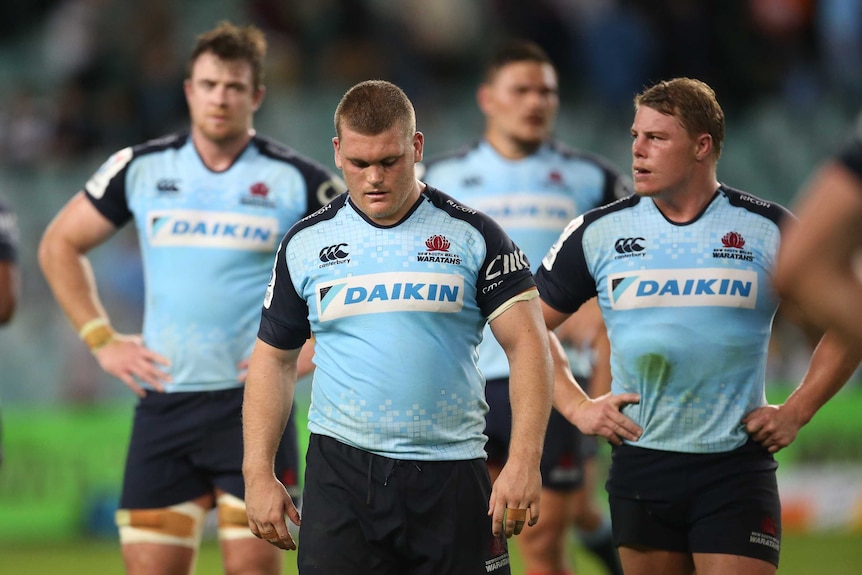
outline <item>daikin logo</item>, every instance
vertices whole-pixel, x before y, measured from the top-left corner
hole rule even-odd
[[[344,317],[374,313],[405,312],[456,313],[463,309],[464,277],[448,274],[426,273],[409,273],[399,272],[364,275],[352,277],[321,283],[316,286],[318,311],[320,321],[328,321]]]
[[[506,229],[515,228],[559,230],[577,215],[577,207],[574,201],[566,197],[536,195],[535,193],[514,193],[503,196],[495,196],[491,198],[477,198],[472,202],[476,208],[491,217]]]
[[[612,309],[619,310],[659,307],[691,307],[696,306],[754,308],[757,300],[758,283],[755,271],[718,268],[711,269],[674,269],[639,271],[613,275],[608,278],[608,288]]]
[[[148,237],[150,245],[160,247],[188,246],[256,251],[273,251],[279,238],[277,218],[239,215],[234,213],[185,210],[148,212]]]

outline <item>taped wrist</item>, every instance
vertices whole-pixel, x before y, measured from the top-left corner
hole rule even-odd
[[[100,317],[89,321],[84,324],[79,331],[79,337],[85,342],[92,352],[95,352],[111,342],[115,336],[115,332],[106,319]]]

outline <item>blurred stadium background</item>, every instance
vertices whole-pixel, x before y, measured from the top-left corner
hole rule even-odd
[[[120,572],[112,521],[133,400],[126,388],[102,373],[58,309],[36,265],[36,242],[52,216],[112,151],[187,125],[181,82],[193,37],[223,19],[260,25],[268,34],[267,97],[257,120],[257,129],[331,166],[332,111],[344,90],[363,78],[386,78],[402,86],[414,102],[430,157],[479,136],[482,124],[473,94],[486,56],[499,40],[512,36],[528,37],[544,45],[560,68],[562,108],[556,134],[569,144],[605,155],[622,168],[628,169],[632,96],[647,83],[681,74],[701,78],[714,86],[727,115],[726,147],[719,167],[719,179],[757,195],[789,204],[816,164],[836,149],[856,120],[862,101],[862,3],[857,0],[472,0],[183,0],[4,0],[0,10],[0,188],[20,217],[23,297],[13,324],[0,330],[0,373],[5,459],[0,476],[0,573],[45,572],[12,568],[14,554],[45,555],[51,547],[79,546],[94,562],[97,549],[110,548],[107,572]],[[787,541],[781,574],[822,572],[815,565],[837,555],[815,542],[839,542],[849,568],[830,573],[860,573],[862,565],[862,475],[862,389],[854,379],[804,430],[795,444],[779,456]],[[143,284],[133,232],[124,229],[119,238],[92,254],[105,304],[120,330],[139,330]],[[769,400],[780,401],[801,378],[808,351],[805,338],[779,316],[769,368]],[[307,402],[308,381],[300,387],[299,402]]]

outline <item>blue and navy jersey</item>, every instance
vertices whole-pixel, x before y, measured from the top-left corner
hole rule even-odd
[[[408,215],[400,223],[385,227],[371,221],[350,202],[346,193],[292,228],[280,245],[263,308],[259,339],[281,349],[297,349],[312,332],[315,338],[315,362],[308,430],[374,453],[398,459],[433,460],[461,460],[485,457],[485,417],[484,381],[477,367],[477,349],[488,317],[512,298],[535,286],[525,255],[493,220],[428,185]]]
[[[266,138],[255,136],[229,168],[216,173],[205,166],[187,133],[181,133],[116,152],[87,182],[85,192],[97,210],[118,227],[134,218],[141,249],[146,291],[143,336],[146,346],[171,360],[168,371],[173,381],[165,387],[168,392],[214,390],[239,387],[237,364],[250,356],[259,322],[260,304],[279,240],[294,223],[322,206],[343,189],[343,183],[327,169]]]
[[[0,262],[6,262],[17,263],[19,251],[19,230],[16,215],[6,203],[0,197]]]
[[[653,449],[697,453],[729,451],[743,444],[748,437],[740,421],[747,413],[765,404],[765,376],[767,352],[773,318],[779,302],[770,277],[780,240],[779,222],[790,213],[780,206],[723,185],[703,213],[691,222],[678,225],[667,220],[651,199],[632,196],[587,213],[571,222],[544,260],[535,275],[542,299],[551,307],[565,313],[574,312],[584,301],[597,294],[611,344],[612,391],[640,393],[640,404],[625,407],[623,412],[645,430],[635,445]]]
[[[432,185],[445,190],[458,200],[494,218],[525,253],[535,269],[569,221],[588,210],[606,204],[631,193],[628,180],[605,160],[597,156],[573,150],[556,141],[547,142],[535,153],[518,161],[502,157],[485,139],[456,152],[427,162],[422,179]],[[506,355],[488,328],[480,350],[480,369],[488,379],[508,378],[509,370]],[[583,362],[580,375],[589,375],[589,362]]]

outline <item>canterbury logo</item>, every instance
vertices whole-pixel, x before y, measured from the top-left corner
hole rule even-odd
[[[343,243],[338,244],[326,247],[320,250],[319,255],[319,260],[325,263],[341,259],[348,257],[349,253],[343,250],[342,248],[346,248],[349,244]]]
[[[638,242],[644,242],[646,238],[639,237],[634,238],[620,238],[615,243],[615,251],[621,254],[641,252],[646,248]]]

